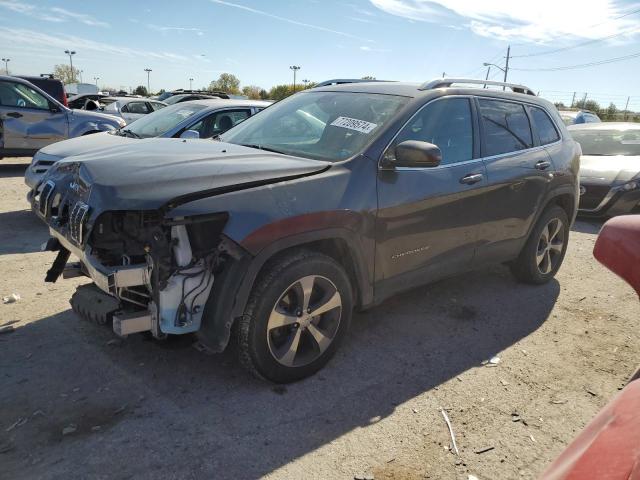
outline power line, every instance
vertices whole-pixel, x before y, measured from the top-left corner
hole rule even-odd
[[[637,33],[639,30],[636,28],[630,30],[603,37],[590,40],[569,46],[545,51],[536,53],[525,54],[519,55],[513,55],[512,58],[522,58],[540,56],[557,53],[584,46],[593,44],[602,41],[607,40],[632,33]]]
[[[607,59],[595,62],[591,62],[583,64],[574,65],[557,67],[545,68],[512,68],[510,69],[518,71],[545,72],[560,71],[584,68],[612,63],[631,59],[635,58],[640,57],[640,52],[629,55]]]

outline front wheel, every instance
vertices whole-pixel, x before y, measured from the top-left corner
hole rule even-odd
[[[279,383],[287,383],[310,376],[322,368],[333,356],[349,327],[353,305],[352,288],[348,277],[343,268],[332,258],[315,252],[299,251],[280,258],[266,266],[264,271],[256,282],[238,329],[240,359],[242,364],[255,375]]]
[[[552,206],[543,212],[519,256],[511,265],[511,271],[519,281],[532,284],[543,284],[552,279],[561,266],[567,249],[569,233],[569,222],[568,217],[564,209],[558,206]]]

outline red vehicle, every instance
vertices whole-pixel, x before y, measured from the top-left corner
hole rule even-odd
[[[638,370],[627,385],[585,428],[579,435],[548,468],[542,475],[542,480],[581,480],[588,479],[611,480],[640,480],[640,370]],[[640,215],[616,217],[605,223],[598,237],[594,250],[595,258],[631,285],[640,296]]]

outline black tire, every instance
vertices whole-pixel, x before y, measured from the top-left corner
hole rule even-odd
[[[257,377],[280,383],[287,383],[299,380],[314,374],[324,366],[334,354],[348,330],[353,310],[353,293],[349,278],[342,267],[331,257],[310,251],[299,250],[278,257],[267,264],[255,283],[243,316],[239,321],[238,330],[239,357],[242,365]],[[313,276],[310,298],[315,295],[317,301],[308,301],[310,314],[300,319],[300,322],[270,329],[270,318],[280,308],[295,309],[296,296],[290,292],[302,290],[300,281]],[[281,338],[286,351],[286,339],[295,336],[296,329],[300,329],[297,345],[308,347],[307,363],[288,366],[281,363],[283,357],[279,360],[274,352],[275,338]],[[328,293],[333,301],[339,293],[340,306],[311,318],[312,306],[332,303],[325,298],[324,286],[334,294]],[[316,333],[325,320],[331,321],[331,339],[324,350],[311,332],[312,328]],[[305,358],[297,348],[290,360]],[[291,318],[301,312],[292,310],[286,317]],[[282,306],[286,298],[290,304]],[[313,326],[308,322],[316,322]]]
[[[544,284],[551,280],[557,272],[562,264],[567,248],[570,230],[568,217],[566,211],[559,206],[554,205],[547,208],[543,213],[538,220],[518,258],[509,265],[513,274],[520,282],[531,284]],[[539,265],[538,260],[538,256],[542,250],[541,246],[543,231],[554,221],[561,221],[561,228],[558,232],[558,235],[562,235],[562,244],[559,252],[553,254],[554,256],[549,264],[543,263],[543,266]],[[543,268],[547,266],[548,264],[550,268]]]

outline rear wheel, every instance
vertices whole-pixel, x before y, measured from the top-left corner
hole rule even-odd
[[[524,247],[518,258],[511,265],[511,271],[517,279],[525,283],[536,284],[542,284],[548,282],[558,271],[563,261],[568,243],[569,231],[569,222],[568,217],[564,209],[554,205],[547,209],[539,219]]]
[[[330,257],[313,252],[299,251],[269,264],[256,283],[239,326],[239,353],[242,364],[257,376],[279,383],[292,382],[314,374],[325,365],[334,354],[348,329],[352,312],[352,289],[347,275],[341,266]]]

